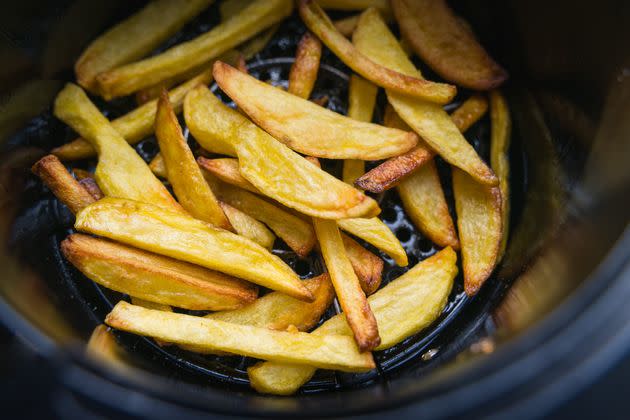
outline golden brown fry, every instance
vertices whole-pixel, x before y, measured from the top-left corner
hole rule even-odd
[[[359,15],[352,16],[334,21],[334,26],[343,36],[347,37],[351,37],[358,23]]]
[[[388,89],[387,95],[390,102],[400,117],[434,150],[450,163],[461,168],[469,173],[482,183],[493,185],[499,182],[492,171],[477,154],[475,150],[466,140],[445,111],[441,107],[429,102],[405,96]],[[421,73],[417,70],[400,46],[398,42],[375,10],[371,9],[362,14],[358,26],[353,35],[353,41],[359,50],[375,61],[408,75],[421,77]]]
[[[243,237],[215,227],[179,212],[170,211],[150,204],[122,199],[107,197],[81,210],[77,215],[75,226],[77,230],[102,236],[149,251],[203,266],[207,268],[223,272],[308,301],[312,300],[312,295],[301,283],[295,273],[279,258],[271,254],[261,246]]]
[[[209,159],[201,156],[196,159],[199,166],[218,178],[222,181],[227,183],[257,194],[261,194],[259,190],[242,176],[240,172],[238,160],[233,158],[227,158]]]
[[[257,288],[251,284],[221,273],[187,263],[108,241],[80,234],[69,235],[60,245],[64,255],[72,264],[90,279],[110,289],[152,302],[194,310],[224,310],[235,309],[255,300],[257,296]]]
[[[340,304],[351,328],[356,342],[361,352],[370,351],[380,344],[379,332],[376,321],[348,257],[338,227],[334,221],[314,218],[313,222],[324,260]]]
[[[293,4],[290,0],[255,0],[250,5],[228,20],[218,25],[208,32],[190,41],[177,45],[158,55],[99,74],[97,80],[100,91],[106,99],[126,95],[161,82],[169,78],[207,64],[213,59],[233,48],[286,17],[291,13]]]
[[[511,134],[511,120],[507,102],[503,95],[498,90],[490,91],[491,113],[490,111],[491,125],[491,145],[490,156],[491,166],[499,178],[499,186],[501,193],[502,204],[501,202],[503,226],[503,232],[499,252],[498,260],[501,259],[505,250],[509,233],[510,201],[510,189],[509,184],[510,170],[508,152],[510,146]]]
[[[466,292],[470,297],[475,295],[492,272],[497,262],[503,228],[501,194],[499,187],[490,187],[478,183],[468,175],[460,170],[453,168],[452,174],[453,186],[457,216],[457,223],[460,239],[464,277],[464,287]]]
[[[341,236],[346,253],[354,271],[358,278],[361,288],[364,292],[368,296],[374,293],[380,286],[382,279],[382,274],[384,263],[382,259],[366,249],[353,239],[343,233]]]
[[[99,157],[95,173],[95,178],[101,189],[106,195],[142,201],[171,209],[182,210],[161,182],[156,178],[143,160],[120,135],[89,99],[81,88],[72,84],[67,84],[57,97],[54,108],[55,115],[92,143],[97,150]]]
[[[299,0],[299,12],[304,22],[309,29],[348,66],[357,73],[379,86],[407,95],[440,104],[444,104],[450,102],[456,94],[455,86],[442,83],[431,82],[414,75],[404,74],[381,63],[378,63],[367,57],[352,45],[335,27],[323,10],[312,0]],[[374,13],[378,13],[374,8]]]
[[[355,372],[365,371],[374,368],[374,362],[370,353],[359,353],[351,338],[337,335],[315,336],[302,332],[287,332],[242,325],[200,317],[145,309],[123,301],[118,303],[106,318],[105,322],[112,327],[137,334],[156,338],[176,344],[191,345],[211,351],[221,351],[268,360],[292,363],[302,363],[321,368]]]
[[[413,133],[384,127],[374,124],[354,120],[324,108],[242,73],[225,63],[217,62],[214,66],[214,78],[223,91],[235,101],[241,110],[247,114],[254,122],[274,137],[296,151],[316,157],[372,160],[385,158],[405,152],[417,143],[418,137]]]
[[[154,129],[154,124],[157,107],[157,99],[145,104],[126,114],[112,121],[111,124],[118,133],[130,144],[135,144],[153,133]],[[75,160],[87,158],[94,156],[96,152],[93,146],[86,140],[79,138],[71,142],[63,145],[52,150],[52,152],[62,160]],[[184,98],[190,90],[200,84],[207,85],[212,78],[211,70],[207,70],[170,91],[169,94],[169,99],[176,113],[181,111]]]
[[[214,144],[229,144],[238,150],[239,166],[242,175],[265,195],[287,206],[310,216],[325,218],[374,217],[380,210],[374,200],[311,164],[259,128],[238,112],[226,106],[204,86],[191,92],[195,100],[187,101],[185,107],[194,103],[203,109],[203,113],[198,112],[196,118],[203,119],[203,131],[193,131],[191,123],[187,121],[197,141],[205,148]]]
[[[85,178],[81,180],[80,179],[79,184],[97,201],[101,199],[105,196],[94,179],[92,178]]]
[[[312,91],[316,81],[319,68],[322,51],[322,45],[318,38],[311,33],[307,31],[303,36],[298,45],[295,60],[290,70],[288,92],[304,99],[308,99]]]
[[[187,22],[211,4],[213,0],[158,0],[150,3],[138,12],[115,26],[93,41],[80,56],[75,65],[75,71],[79,85],[91,91],[95,90],[95,79],[97,75],[121,65],[129,63],[146,55],[179,30]]]
[[[476,90],[486,90],[494,88],[503,83],[508,77],[507,72],[493,60],[479,43],[468,25],[455,15],[444,0],[392,0],[392,8],[399,25],[400,31],[423,61],[437,73],[444,78],[458,85]]]
[[[395,186],[419,167],[432,158],[435,153],[423,143],[413,149],[399,156],[389,159],[373,169],[357,180],[356,185],[370,192],[379,193]],[[486,113],[488,105],[486,99],[480,95],[473,95],[451,114],[451,118],[459,130],[463,133]],[[409,131],[409,126],[403,121],[390,104],[385,108],[384,125]]]
[[[149,164],[149,167],[154,174],[155,175],[160,178],[166,179],[168,175],[167,176],[166,168],[163,157],[159,152],[151,161]]]
[[[448,248],[421,262],[402,276],[391,282],[368,299],[381,331],[381,344],[377,349],[382,350],[390,347],[419,332],[433,323],[442,312],[452,288],[454,278],[457,273],[456,254],[452,249]],[[248,369],[251,385],[259,392],[282,395],[289,395],[294,393],[314,375],[315,369],[308,366],[293,365],[270,362],[262,362]],[[352,333],[342,313],[327,321],[312,333],[312,335],[343,334],[351,335]]]
[[[349,233],[362,239],[371,244],[393,258],[397,265],[405,267],[408,263],[408,258],[400,242],[388,227],[378,218],[353,218],[351,219],[341,219],[337,221],[339,227]]]
[[[414,224],[432,241],[441,247],[449,246],[459,250],[459,242],[444,194],[434,160],[430,160],[419,168],[412,174],[403,180],[397,188],[404,208]]]
[[[236,233],[257,243],[269,250],[272,250],[275,240],[275,235],[262,223],[245,213],[225,203],[220,202],[219,204],[223,210],[231,225]]]
[[[212,224],[218,227],[230,230],[231,227],[214,194],[205,180],[188,145],[187,140],[184,138],[176,116],[171,107],[166,91],[163,91],[158,103],[158,108],[156,116],[156,136],[165,165],[168,179],[181,205],[194,217]]]
[[[59,200],[69,208],[71,212],[76,213],[85,207],[93,203],[95,200],[79,183],[67,170],[55,155],[47,155],[42,158],[33,165],[32,172],[40,178]]]
[[[245,58],[244,57],[242,54],[240,54],[236,64],[236,68],[240,71],[247,74],[248,72],[248,70]]]
[[[311,224],[289,212],[249,192],[227,184],[219,184],[217,181],[215,190],[222,201],[238,209],[265,224],[293,250],[301,257],[307,256],[311,251],[315,245],[316,241],[315,233]]]
[[[334,289],[327,273],[304,281],[304,285],[315,296],[315,300],[310,303],[298,300],[278,292],[272,292],[256,300],[252,303],[242,308],[229,311],[217,312],[207,315],[206,318],[238,324],[247,325],[281,331],[285,331],[291,325],[295,326],[298,331],[308,331],[318,323],[322,315],[331,304],[334,297]]]

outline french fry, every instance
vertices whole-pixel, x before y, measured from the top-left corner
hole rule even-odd
[[[226,0],[222,1],[219,7],[219,11],[222,21],[226,21],[232,18],[239,13],[248,6],[251,0]]]
[[[391,5],[402,34],[422,60],[437,73],[444,78],[458,85],[475,90],[486,90],[494,88],[503,83],[508,77],[507,72],[493,60],[479,43],[468,25],[464,23],[452,11],[445,0],[392,0]]]
[[[408,258],[400,242],[388,227],[378,218],[353,218],[349,219],[341,219],[337,221],[338,226],[345,231],[359,237],[384,252],[392,258],[393,258],[397,265],[405,267],[408,263]]]
[[[421,331],[433,323],[443,311],[452,288],[454,278],[457,273],[456,254],[452,249],[446,248],[433,256],[421,262],[402,276],[391,282],[368,298],[381,332],[381,344],[376,350],[382,350],[388,348]],[[271,362],[261,362],[247,369],[251,385],[259,392],[282,395],[289,395],[294,393],[313,376],[316,370],[312,367]],[[344,334],[348,335],[352,333],[342,313],[327,321],[313,332],[312,335]]]
[[[209,159],[201,156],[197,158],[199,166],[224,182],[257,194],[261,194],[261,192],[252,184],[243,177],[240,172],[238,160],[233,158],[225,158]]]
[[[298,300],[278,292],[272,292],[239,309],[212,313],[205,316],[210,319],[243,325],[247,325],[281,331],[285,331],[291,325],[295,326],[298,331],[308,331],[316,325],[325,311],[331,304],[334,297],[334,290],[328,274],[323,274],[316,277],[302,281],[316,299],[310,303]]]
[[[90,279],[110,289],[152,302],[194,310],[210,310],[215,311],[235,309],[255,300],[257,296],[257,289],[253,285],[221,273],[187,263],[108,241],[80,234],[69,235],[61,244],[61,249],[65,257],[78,269]]]
[[[101,199],[105,196],[100,188],[96,182],[93,178],[86,178],[79,181],[79,184],[97,201]]]
[[[159,152],[151,161],[149,164],[149,167],[153,173],[155,175],[160,178],[166,179],[168,175],[167,176],[166,167],[164,161],[164,159]]]
[[[361,352],[370,351],[380,344],[379,331],[373,314],[348,257],[338,228],[334,221],[314,218],[313,222],[324,260],[340,304],[351,328],[356,342]]]
[[[205,180],[201,171],[183,135],[177,118],[170,104],[167,93],[163,91],[158,103],[156,118],[156,135],[162,156],[164,161],[168,179],[180,204],[194,217],[225,229],[231,229],[230,224],[210,187]]]
[[[44,183],[53,193],[57,197],[69,208],[71,212],[75,214],[82,209],[93,203],[95,200],[79,183],[67,170],[55,155],[47,155],[42,158],[33,165],[32,172],[41,179]]]
[[[220,24],[208,32],[190,41],[177,45],[158,55],[108,71],[98,74],[97,81],[99,90],[106,99],[123,96],[153,85],[206,64],[223,53],[251,38],[265,29],[278,22],[290,14],[293,6],[291,0],[256,0],[227,21]]]
[[[85,349],[87,355],[100,360],[104,360],[115,365],[119,365],[124,362],[124,351],[118,344],[115,338],[107,326],[103,324],[101,324],[94,329],[89,339]]]
[[[295,273],[281,260],[253,241],[227,231],[217,228],[179,212],[170,211],[154,205],[123,199],[107,197],[79,211],[76,218],[75,228],[80,231],[106,237],[119,242],[235,276],[307,301],[312,300],[312,295],[301,283]]]
[[[377,86],[357,75],[353,74],[350,78],[349,84],[348,107],[348,117],[359,121],[368,122],[372,122],[372,116],[378,91]],[[356,179],[363,175],[365,168],[364,161],[352,159],[344,161],[343,165],[342,180],[353,186]]]
[[[226,106],[205,87],[201,87],[192,91],[190,95],[194,95],[194,100],[186,100],[185,111],[187,105],[199,104],[203,109],[204,113],[198,113],[196,118],[205,119],[203,131],[190,130],[202,147],[220,144],[231,144],[238,152],[240,173],[265,195],[287,206],[310,216],[325,218],[370,217],[377,215],[380,210],[374,200],[311,164],[256,126],[238,112]]]
[[[172,312],[172,308],[168,305],[166,305],[149,301],[132,296],[130,298],[132,304],[138,306],[148,309],[160,311]],[[157,343],[160,347],[169,346],[173,344],[164,340],[155,339],[156,345]]]
[[[509,177],[510,173],[509,159],[507,154],[510,146],[511,126],[511,120],[507,102],[502,94],[498,90],[494,90],[489,93],[490,98],[491,138],[491,145],[490,156],[491,166],[499,178],[499,186],[501,193],[501,203],[503,226],[503,234],[500,246],[498,260],[500,260],[504,254],[509,233],[510,197]]]
[[[456,94],[455,86],[442,83],[431,82],[414,75],[404,74],[381,63],[378,63],[367,57],[356,48],[338,31],[323,10],[312,0],[299,0],[299,11],[302,18],[307,27],[331,50],[349,67],[357,73],[377,85],[397,92],[401,94],[419,98],[435,103],[442,104],[450,102]],[[370,9],[377,13],[376,9]]]
[[[318,38],[307,31],[303,36],[300,41],[297,48],[296,58],[290,70],[288,92],[301,98],[308,99],[312,91],[317,78],[322,51],[322,45]]]
[[[311,251],[315,245],[316,241],[315,233],[311,224],[289,212],[284,210],[273,204],[249,192],[227,184],[219,184],[217,181],[213,186],[219,197],[222,201],[238,209],[265,224],[293,250],[301,257],[307,256]]]
[[[351,37],[358,23],[359,15],[352,16],[334,21],[334,26],[339,32],[341,34],[346,37]]]
[[[408,97],[391,90],[387,90],[387,95],[390,102],[400,117],[434,150],[450,163],[468,172],[480,182],[491,185],[497,184],[498,180],[492,171],[477,154],[473,147],[468,143],[449,116],[441,107],[426,101]],[[417,77],[422,77],[420,73],[409,59],[394,36],[389,30],[376,10],[370,9],[362,14],[358,25],[353,35],[353,41],[358,49],[373,60],[405,74]]]
[[[149,336],[180,345],[191,345],[211,351],[221,351],[263,359],[284,362],[302,363],[321,368],[355,372],[360,372],[373,369],[375,365],[370,353],[359,353],[351,338],[337,335],[315,336],[302,332],[287,332],[255,327],[181,314],[150,310],[123,301],[118,303],[106,318],[105,322],[111,327],[141,335]]]
[[[145,56],[167,39],[181,29],[185,23],[194,17],[211,4],[212,0],[158,0],[150,3],[138,12],[115,26],[93,41],[80,56],[75,65],[75,71],[79,84],[90,91],[96,91],[95,79],[98,74],[128,63]]]
[[[353,239],[343,233],[341,236],[346,253],[354,271],[358,278],[361,288],[367,296],[373,294],[380,286],[382,279],[382,274],[384,263],[382,259],[366,249]]]
[[[157,107],[157,99],[143,105],[128,113],[110,122],[113,127],[127,142],[133,145],[152,134],[154,130],[154,124]],[[82,159],[91,157],[96,155],[96,151],[89,141],[79,138],[71,142],[63,145],[52,150],[52,153],[65,161]],[[169,94],[169,99],[176,113],[181,111],[184,98],[187,93],[193,88],[200,84],[207,85],[212,78],[211,70],[209,69],[170,91]]]
[[[76,85],[68,84],[59,94],[55,102],[54,112],[57,117],[68,124],[83,137],[92,142],[98,152],[99,158],[95,173],[95,178],[100,188],[106,195],[126,198],[143,201],[167,208],[182,210],[161,182],[156,178],[143,160],[119,134],[88,98],[83,90]]]
[[[257,243],[267,249],[272,250],[275,240],[275,235],[262,223],[245,213],[225,203],[220,202],[219,204],[230,223],[236,233]]]
[[[361,177],[356,182],[357,186],[374,193],[380,193],[399,184],[403,179],[432,158],[435,153],[424,144],[420,144],[413,149],[399,156],[387,160]],[[488,106],[488,102],[482,95],[473,95],[452,113],[450,117],[458,129],[463,133],[486,113]],[[403,121],[389,103],[384,112],[384,125],[406,130],[411,128]]]
[[[467,295],[472,296],[476,294],[492,272],[497,262],[503,230],[501,193],[499,187],[489,187],[477,182],[463,171],[453,168],[452,174],[453,186],[457,216],[457,223],[461,248],[464,279],[464,287]]]
[[[418,137],[413,133],[392,129],[369,123],[354,120],[324,108],[242,73],[225,63],[217,62],[214,66],[214,78],[223,91],[235,101],[241,110],[247,114],[253,121],[272,136],[296,151],[316,157],[371,160],[387,158],[407,151],[418,143]]]
[[[385,16],[392,17],[392,11],[389,2],[386,0],[316,0],[320,7],[324,9],[347,11],[363,10],[371,7],[375,8]]]

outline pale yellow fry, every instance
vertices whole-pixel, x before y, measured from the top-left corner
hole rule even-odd
[[[511,134],[511,120],[508,105],[506,100],[499,90],[490,91],[491,144],[490,157],[491,165],[499,179],[499,187],[501,191],[503,228],[503,234],[500,247],[498,259],[501,259],[505,250],[509,233],[510,201],[510,189],[509,185],[510,171],[508,152],[510,146]]]
[[[231,225],[222,210],[213,192],[205,180],[189,146],[183,135],[177,118],[170,104],[167,93],[163,91],[158,103],[158,108],[156,118],[156,135],[165,166],[168,179],[180,204],[194,217],[225,229],[230,229]]]
[[[299,11],[303,21],[310,30],[349,67],[354,71],[379,86],[399,92],[403,94],[442,104],[450,102],[456,94],[456,87],[448,84],[431,82],[421,78],[404,74],[374,61],[357,50],[336,28],[324,11],[312,0],[298,0]],[[369,9],[377,13],[376,9]]]
[[[455,249],[459,249],[459,242],[453,221],[450,214],[434,160],[431,159],[402,181],[397,188],[405,211],[410,217],[415,226],[433,242],[441,247],[451,246]]]
[[[453,186],[457,216],[457,223],[461,248],[465,291],[470,296],[475,295],[493,271],[497,262],[503,229],[501,193],[499,187],[490,187],[486,185],[480,184],[463,171],[453,168],[452,174]]]
[[[95,172],[95,178],[99,186],[107,196],[126,198],[154,204],[166,208],[181,210],[181,208],[163,185],[153,174],[147,165],[135,151],[120,135],[89,99],[81,88],[72,84],[67,84],[57,97],[54,108],[54,114],[70,126],[84,138],[91,142],[97,151],[98,155],[98,162]]]
[[[95,88],[95,79],[98,74],[143,57],[149,53],[167,39],[181,29],[184,24],[210,5],[214,0],[157,0],[150,3],[138,12],[113,27],[93,41],[80,56],[75,65],[75,72],[79,84],[92,92]]]
[[[293,4],[291,0],[255,0],[249,6],[242,10],[227,21],[220,24],[208,32],[190,41],[177,45],[158,55],[102,73],[97,78],[99,89],[106,99],[129,94],[141,89],[154,85],[169,78],[196,68],[209,62],[223,53],[247,40],[286,17],[292,12]]]
[[[238,152],[240,173],[265,195],[287,206],[310,216],[325,218],[370,217],[377,215],[380,210],[376,202],[362,193],[318,168],[267,134],[238,112],[226,106],[205,87],[200,87],[189,94],[196,96],[194,101],[203,107],[204,113],[197,116],[205,118],[204,132],[199,134],[206,137],[204,142],[191,130],[203,148],[212,147],[212,143],[231,144]]]
[[[214,66],[214,78],[223,91],[235,101],[241,110],[247,114],[254,122],[274,137],[296,151],[316,157],[371,160],[381,159],[397,155],[410,149],[418,142],[418,138],[414,133],[388,128],[375,124],[353,120],[249,76],[222,62],[217,62]]]
[[[348,258],[339,230],[335,222],[327,220],[314,218],[313,222],[324,260],[340,304],[351,328],[356,342],[361,351],[370,351],[380,344],[379,332],[376,321],[357,277]]]
[[[257,243],[267,249],[272,250],[275,240],[275,235],[262,223],[240,210],[228,205],[228,204],[220,202],[219,204],[223,210],[231,225],[236,233]]]
[[[457,273],[456,254],[452,249],[446,248],[433,256],[421,262],[402,276],[391,282],[368,298],[381,332],[381,344],[376,350],[382,350],[390,347],[419,332],[433,323],[442,312],[452,288],[454,278]],[[268,362],[263,362],[247,369],[251,384],[259,392],[283,395],[293,394],[312,377],[316,370],[312,367]],[[343,313],[327,321],[312,333],[314,335],[341,334],[352,335]]]
[[[408,263],[408,258],[400,242],[389,228],[378,218],[353,218],[351,219],[342,219],[337,221],[338,226],[345,231],[364,240],[381,250],[394,259],[397,265],[405,267]]]
[[[102,236],[149,251],[168,256],[229,274],[308,301],[312,300],[312,295],[301,283],[298,277],[282,260],[251,240],[213,226],[181,213],[171,211],[149,204],[129,200],[107,197],[81,210],[77,215],[75,225],[77,230]]]
[[[145,103],[134,110],[110,122],[112,126],[129,144],[135,144],[153,133],[155,118],[157,107],[157,99]],[[93,146],[87,141],[81,138],[76,139],[52,150],[52,152],[62,160],[75,160],[87,158],[94,156],[96,152]],[[200,84],[206,85],[212,80],[212,74],[211,70],[206,70],[195,77],[175,88],[169,91],[169,99],[176,113],[181,112],[184,98],[190,90]]]
[[[105,322],[112,327],[141,335],[149,336],[177,344],[191,345],[213,351],[221,351],[263,359],[289,363],[304,363],[315,367],[354,372],[366,371],[375,368],[371,353],[360,353],[350,337],[337,335],[315,336],[302,332],[286,332],[230,323],[201,317],[150,310],[123,301],[118,303],[106,318]]]
[[[389,101],[400,116],[427,144],[450,163],[468,172],[480,182],[492,185],[496,184],[498,180],[492,171],[477,154],[473,147],[468,143],[452,120],[442,107],[430,102],[405,96],[388,89],[387,94]],[[376,10],[370,9],[363,13],[353,36],[353,41],[359,50],[376,62],[405,74],[417,77],[422,77],[420,73],[409,59]]]

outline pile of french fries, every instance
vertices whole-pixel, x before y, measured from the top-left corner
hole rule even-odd
[[[474,296],[492,272],[505,250],[509,212],[509,163],[510,117],[505,99],[497,88],[508,76],[478,43],[467,24],[450,10],[444,0],[369,0],[358,1],[226,0],[220,6],[222,22],[202,35],[147,58],[148,54],[210,4],[211,0],[155,0],[93,41],[75,64],[78,85],[70,83],[57,95],[53,113],[81,136],[57,148],[34,165],[33,171],[76,216],[75,231],[60,244],[64,257],[88,278],[131,299],[119,302],[104,320],[108,327],[154,338],[160,345],[175,345],[192,352],[247,356],[262,360],[248,370],[252,386],[260,392],[285,395],[295,393],[319,368],[361,373],[376,368],[371,352],[389,348],[430,325],[443,311],[458,271],[456,249],[461,252],[465,292]],[[381,288],[383,260],[359,244],[352,236],[369,243],[404,267],[409,261],[399,240],[379,218],[380,207],[368,193],[381,193],[395,187],[413,224],[442,250]],[[246,60],[265,45],[281,21],[296,9],[308,30],[298,46],[286,91],[249,76]],[[328,48],[354,72],[349,81],[348,116],[325,109],[325,101],[310,101],[324,47]],[[326,273],[304,281],[271,250],[278,237],[300,257],[320,253]],[[491,122],[490,166],[480,158],[462,134],[489,110]],[[135,110],[110,122],[91,101],[84,90],[107,99],[134,94],[139,104]],[[451,164],[457,223],[453,223],[435,163],[436,155]],[[115,341],[105,326],[97,327],[88,350],[113,358]],[[155,133],[161,151],[149,165],[130,146]],[[456,85],[475,90],[451,115],[443,110],[457,93]],[[372,123],[378,88],[384,88],[387,98],[383,124]],[[63,163],[94,157],[98,160],[93,174],[75,168],[73,176]],[[446,81],[426,81],[409,57],[414,54]],[[321,169],[318,158],[343,160],[342,180]],[[207,87],[213,79],[239,108],[228,108]],[[178,121],[179,112],[203,153],[191,150]],[[323,9],[357,10],[357,14],[333,23]],[[315,328],[336,297],[343,312]],[[395,20],[405,40],[399,42],[387,24]],[[187,315],[180,310],[208,311],[206,316]],[[366,173],[365,161],[381,161]],[[272,290],[259,297],[259,286]]]

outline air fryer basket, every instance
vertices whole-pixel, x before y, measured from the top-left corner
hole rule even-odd
[[[490,398],[516,387],[529,398],[536,381],[522,375],[538,373],[541,381],[545,363],[524,364],[523,360],[541,350],[532,344],[559,346],[548,338],[560,331],[567,335],[582,319],[568,314],[571,310],[585,313],[621,282],[619,274],[627,260],[624,231],[628,212],[628,183],[621,156],[627,156],[630,130],[622,109],[630,110],[630,90],[624,52],[606,39],[628,39],[622,20],[629,8],[611,2],[592,14],[546,5],[548,15],[538,16],[533,2],[461,2],[452,4],[472,23],[483,42],[512,73],[506,89],[514,120],[511,150],[511,239],[505,259],[475,298],[465,296],[460,274],[442,316],[429,328],[388,350],[374,353],[377,369],[362,375],[319,370],[295,397],[281,398],[257,395],[248,386],[246,370],[253,359],[192,354],[174,346],[160,347],[150,339],[116,331],[115,335],[131,356],[131,368],[120,371],[83,358],[83,342],[122,296],[87,280],[62,257],[58,245],[72,229],[73,217],[26,168],[42,153],[73,138],[73,132],[53,117],[49,106],[62,81],[72,80],[71,63],[87,40],[140,6],[113,2],[92,7],[103,14],[100,23],[78,24],[92,9],[79,1],[72,4],[41,5],[37,14],[26,5],[17,10],[32,26],[5,25],[8,52],[24,54],[24,69],[0,75],[11,80],[45,79],[20,109],[20,92],[5,82],[0,88],[8,92],[2,105],[19,109],[7,118],[6,138],[0,156],[3,196],[2,230],[8,246],[2,252],[2,314],[6,323],[54,360],[60,382],[81,403],[93,402],[137,414],[166,417],[171,413],[188,413],[337,415],[387,409],[420,409],[425,415],[452,414]],[[296,45],[305,28],[296,14],[282,24],[268,46],[247,63],[250,73],[259,79],[285,86]],[[409,256],[409,268],[439,250],[417,230],[403,212],[395,190],[376,196],[381,206],[383,220],[399,238]],[[329,109],[345,113],[349,70],[326,49],[313,96],[329,96]],[[323,268],[315,255],[303,260],[278,241],[274,250],[304,278],[319,274]],[[216,23],[217,5],[213,5],[161,48],[189,39]],[[465,134],[485,160],[489,151],[489,119],[485,117]],[[111,120],[134,107],[132,98],[96,103]],[[503,390],[485,385],[486,395],[477,395],[488,374],[501,378],[511,366],[515,373],[502,378]],[[384,284],[406,272],[384,255]],[[154,137],[137,144],[138,153],[148,161],[158,152]],[[437,159],[447,198],[452,203],[449,166]],[[593,353],[589,341],[573,352],[571,367]],[[79,39],[63,48],[57,40],[69,37],[73,23]],[[380,121],[385,97],[379,97],[374,121]],[[584,37],[581,50],[574,50],[572,36]],[[568,296],[572,296],[560,309],[538,322]],[[496,409],[513,409],[513,402],[497,402]],[[331,162],[323,162],[326,169],[338,175],[339,169]],[[94,159],[73,166],[93,170]],[[584,20],[597,27],[582,35]],[[462,90],[452,107],[471,94]],[[584,282],[599,267],[598,279]],[[127,390],[135,390],[136,402],[130,401]],[[429,79],[439,79],[426,68],[422,69]],[[608,303],[623,296],[622,292],[607,298]],[[593,330],[596,318],[584,318]],[[325,318],[339,311],[336,303]],[[535,32],[528,24],[534,19],[538,24]],[[229,102],[214,84],[211,89]]]

